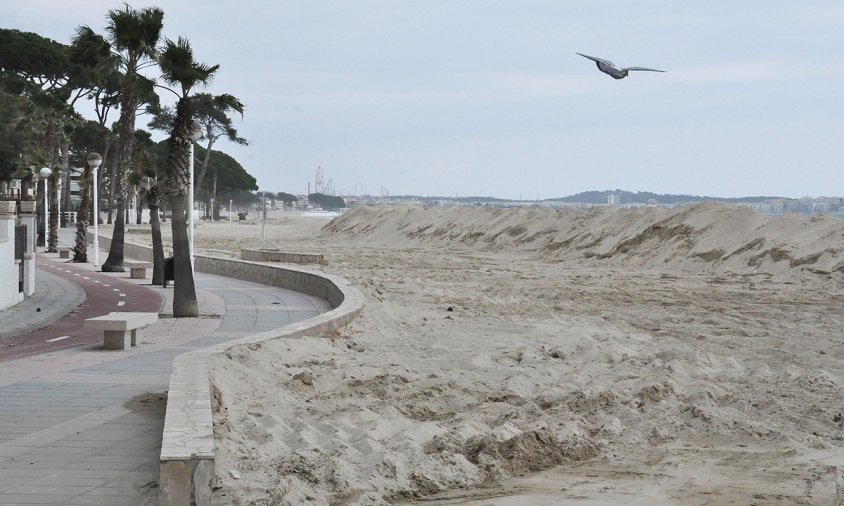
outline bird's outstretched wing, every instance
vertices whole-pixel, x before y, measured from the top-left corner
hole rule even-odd
[[[652,69],[650,68],[639,67],[633,66],[635,67],[627,67],[622,69],[622,70],[633,71],[643,71],[662,72],[667,72],[663,70]]]
[[[579,55],[596,62],[597,63],[602,63],[611,67],[615,67],[615,64],[608,60],[583,54],[578,52],[575,53]]]

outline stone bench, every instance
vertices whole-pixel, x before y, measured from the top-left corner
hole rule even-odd
[[[84,328],[104,330],[104,348],[122,350],[136,345],[136,330],[157,322],[159,313],[137,312],[112,312],[106,315],[85,319]]]
[[[146,269],[152,268],[153,264],[149,262],[133,261],[124,261],[123,264],[130,269],[130,279],[146,279]]]
[[[73,248],[67,247],[58,247],[57,250],[59,254],[59,258],[64,259],[69,259],[70,257],[70,252],[73,251]]]

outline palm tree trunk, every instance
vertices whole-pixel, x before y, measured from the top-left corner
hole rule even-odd
[[[69,208],[70,194],[70,184],[69,139],[64,137],[60,148],[62,155],[62,172],[61,179],[62,183],[61,200],[61,209],[59,209],[59,227],[66,227],[67,223],[66,215],[64,211]]]
[[[46,211],[43,204],[44,202],[43,180],[39,180],[35,185],[36,202],[37,202],[37,227],[36,245],[42,247],[46,245],[46,230],[44,218]]]
[[[115,210],[115,204],[117,200],[116,195],[117,178],[119,173],[119,140],[116,147],[113,151],[111,157],[110,169],[108,175],[108,192],[109,190],[108,199],[108,224],[113,224],[113,217]]]
[[[124,253],[125,224],[124,220],[125,214],[125,201],[121,199],[117,204],[112,238],[108,256],[102,267],[102,272],[124,272],[125,270],[123,265]]]
[[[117,161],[116,150],[115,153],[112,157],[112,163],[110,166],[108,174],[108,207],[107,224],[112,224],[114,217],[115,190],[117,165]]]
[[[105,148],[102,154],[102,159],[107,165],[102,167],[97,172],[97,184],[98,194],[92,196],[93,199],[97,199],[97,204],[98,215],[91,220],[91,224],[94,224],[93,219],[96,219],[98,224],[103,224],[103,222],[100,215],[102,211],[102,201],[101,196],[103,192],[103,178],[106,171],[106,166],[110,166],[111,164],[107,162],[112,141],[112,136],[107,134],[105,142]]]
[[[159,216],[159,206],[152,203],[148,206],[150,213],[150,221],[152,237],[153,253],[152,285],[164,285],[164,255],[162,238],[161,233],[161,226]]]
[[[87,263],[87,226],[94,221],[91,220],[91,200],[90,196],[91,174],[91,168],[86,163],[80,183],[80,204],[77,215],[75,244],[73,262],[80,263]]]
[[[50,203],[49,208],[49,226],[47,252],[53,253],[57,252],[58,236],[58,220],[59,216],[58,201],[58,183],[60,176],[55,169],[49,179],[48,187],[49,199]]]
[[[125,84],[122,91],[127,98],[121,102],[121,116],[119,122],[119,159],[114,174],[115,197],[118,203],[115,224],[108,257],[102,268],[102,272],[123,272],[124,248],[126,214],[127,184],[126,178],[131,169],[134,133],[135,116],[138,103],[138,99],[131,95]]]
[[[192,267],[190,260],[189,243],[185,215],[186,207],[184,194],[170,195],[170,204],[172,212],[171,225],[173,241],[174,259],[174,284],[173,313],[174,317],[197,317],[199,313]]]
[[[53,240],[52,231],[53,218],[56,206],[55,189],[55,167],[57,159],[56,136],[56,127],[54,118],[51,115],[48,119],[42,143],[45,155],[45,167],[51,168],[53,172],[52,181],[48,182],[47,198],[49,199],[50,212],[46,217],[47,223],[43,235],[44,240],[40,244],[46,244],[48,252],[56,252],[56,241]],[[43,188],[43,181],[41,185]]]

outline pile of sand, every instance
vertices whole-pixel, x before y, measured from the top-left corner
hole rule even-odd
[[[217,447],[215,504],[392,504],[419,501],[438,504],[554,504],[589,501],[607,504],[830,503],[840,500],[840,466],[844,466],[844,352],[842,348],[844,223],[830,218],[769,218],[745,208],[708,204],[675,210],[595,210],[587,214],[537,209],[383,207],[354,209],[319,230],[322,223],[279,215],[266,227],[269,247],[324,253],[328,270],[352,280],[368,297],[364,315],[336,335],[237,347],[211,361],[216,400],[215,429]],[[197,247],[232,251],[255,238],[255,228],[222,223],[197,229]]]
[[[438,243],[487,252],[524,251],[559,260],[597,259],[608,265],[630,268],[646,268],[744,272],[781,272],[796,268],[820,274],[844,271],[844,263],[839,255],[844,245],[844,222],[828,215],[819,215],[808,218],[793,213],[772,219],[747,207],[707,203],[674,209],[648,207],[631,210],[608,207],[593,207],[587,214],[574,210],[559,211],[547,208],[427,207],[418,206],[390,207],[359,207],[335,220],[323,229],[327,233],[377,244]]]

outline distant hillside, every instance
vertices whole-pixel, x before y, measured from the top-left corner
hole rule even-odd
[[[744,203],[759,202],[771,199],[776,199],[782,197],[758,196],[739,197],[733,198],[676,194],[660,194],[649,192],[632,192],[616,189],[617,190],[587,191],[564,197],[550,198],[544,200],[574,203],[607,204],[609,194],[619,195],[621,204],[638,203],[647,203],[651,201],[661,204],[667,204],[691,202],[713,201],[735,203]]]
[[[680,194],[659,194],[651,192],[632,192],[616,189],[617,190],[589,191],[583,192],[568,196],[542,199],[547,202],[555,202],[595,204],[607,204],[609,194],[615,194],[620,196],[619,204],[649,203],[664,204],[676,204],[712,201],[728,203],[755,203],[775,199],[796,200],[782,197],[764,196],[751,196],[731,198]],[[521,201],[488,196],[433,196],[411,195],[393,195],[388,198],[397,201],[432,202],[448,202],[468,204],[499,204],[517,202],[536,202],[532,200]]]

